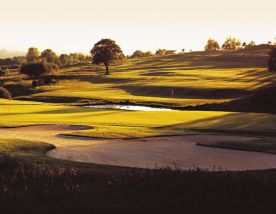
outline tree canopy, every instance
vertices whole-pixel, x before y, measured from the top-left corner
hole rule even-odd
[[[110,39],[102,39],[94,45],[94,46],[90,52],[92,56],[92,63],[97,65],[102,64],[104,64],[106,68],[106,73],[108,76],[109,72],[109,66],[114,60],[118,59],[121,54],[123,53],[121,49],[116,43],[116,42]]]
[[[33,79],[37,79],[41,78],[41,77],[49,74],[54,71],[58,69],[57,65],[53,63],[49,63],[42,62],[38,63],[31,63],[22,65],[20,71],[21,73],[26,75]]]
[[[218,42],[215,40],[210,38],[207,42],[206,46],[205,47],[205,51],[215,51],[220,50],[220,46]]]
[[[155,51],[157,52],[154,54],[159,55],[171,55],[176,53],[176,50],[171,50],[163,49],[159,49]]]
[[[43,61],[48,63],[52,63],[59,64],[59,58],[55,52],[50,49],[45,49],[41,54],[40,56]]]
[[[38,49],[39,48],[32,47],[30,49],[29,47],[26,57],[28,63],[32,63],[37,62],[38,58],[39,60],[40,53]]]
[[[46,67],[44,63],[28,63],[30,64],[26,64],[22,65],[20,71],[21,73],[26,75],[33,79],[37,79],[41,77],[41,75],[46,74],[48,72]]]
[[[146,51],[146,52],[139,50],[138,50],[134,51],[134,52],[131,56],[130,58],[139,58],[153,56],[153,53],[150,51]]]
[[[222,46],[222,49],[228,51],[237,50],[241,48],[241,44],[240,40],[237,39],[233,37],[228,37]]]

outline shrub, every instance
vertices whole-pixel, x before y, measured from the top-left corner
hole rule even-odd
[[[32,63],[28,64],[25,64],[21,66],[20,72],[28,76],[33,79],[37,79],[41,77],[42,75],[47,73],[48,71],[44,63]]]
[[[54,75],[48,75],[50,76],[46,76],[43,80],[43,83],[47,85],[54,84],[56,83],[56,80]]]
[[[33,80],[32,83],[32,87],[35,88],[38,86],[38,81],[37,80]]]
[[[0,87],[0,98],[9,99],[13,98],[12,97],[10,92],[6,89],[2,87]]]
[[[28,76],[33,79],[38,79],[42,77],[51,73],[52,72],[57,70],[58,68],[58,66],[56,64],[52,63],[47,63],[43,62],[45,63],[35,63],[25,64],[21,66],[20,72]]]

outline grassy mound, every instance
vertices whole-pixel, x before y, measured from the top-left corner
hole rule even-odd
[[[48,151],[55,148],[53,145],[45,143],[39,142],[34,142],[22,140],[14,139],[0,139],[0,154],[5,155],[18,157],[16,156],[42,156]]]

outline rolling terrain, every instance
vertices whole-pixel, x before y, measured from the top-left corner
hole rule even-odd
[[[170,107],[184,107],[192,108],[196,106],[202,106],[204,110],[220,109],[220,104],[234,103],[238,100],[241,104],[245,102],[260,91],[275,87],[276,75],[267,71],[266,64],[269,48],[267,45],[261,45],[243,50],[230,52],[194,52],[174,55],[160,56],[156,56],[139,59],[130,59],[119,62],[111,67],[111,75],[104,75],[104,71],[102,67],[94,66],[90,64],[86,64],[64,68],[59,71],[55,74],[58,81],[57,84],[50,86],[42,86],[35,89],[31,89],[31,82],[15,71],[12,71],[3,78],[5,87],[9,89],[15,98],[28,100],[39,101],[65,103],[77,103],[81,102],[92,103],[121,102],[140,103],[148,105],[162,105]],[[233,105],[228,111],[239,111],[239,106],[242,111],[249,111],[266,112],[266,108],[255,109],[252,105],[243,109],[240,105]],[[219,104],[206,109],[205,104]],[[271,112],[270,108],[267,112]]]

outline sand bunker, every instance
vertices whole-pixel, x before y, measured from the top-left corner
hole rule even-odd
[[[49,143],[54,145],[58,148],[47,153],[50,157],[81,162],[95,163],[100,164],[123,166],[147,168],[165,167],[167,166],[180,169],[190,169],[199,168],[213,170],[214,166],[218,171],[220,167],[225,170],[250,170],[276,168],[276,155],[257,152],[250,152],[225,149],[203,147],[195,144],[199,141],[203,141],[210,142],[222,140],[243,141],[253,140],[257,138],[248,137],[210,134],[204,134],[164,137],[157,137],[137,139],[93,139],[74,137],[66,137],[59,134],[77,130],[84,129],[87,127],[79,126],[53,125],[39,125],[16,128],[0,129],[0,138],[12,138],[30,140],[37,140]]]

